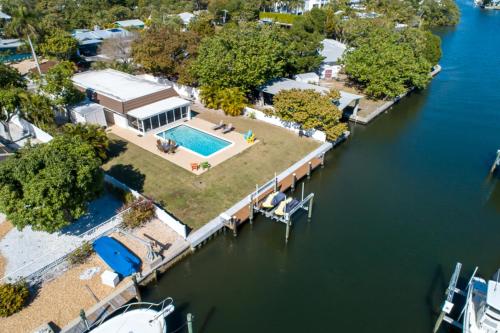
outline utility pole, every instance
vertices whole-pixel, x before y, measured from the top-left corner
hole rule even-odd
[[[31,39],[29,33],[27,35],[28,40],[32,53],[36,66],[40,76],[42,76],[42,73],[39,64],[38,59],[35,52]]]

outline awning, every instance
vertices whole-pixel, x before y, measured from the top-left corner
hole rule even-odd
[[[191,102],[183,99],[179,97],[171,97],[166,99],[150,104],[137,108],[127,112],[127,115],[135,118],[141,120],[146,119],[151,117],[165,112],[171,110],[185,106],[191,105]]]

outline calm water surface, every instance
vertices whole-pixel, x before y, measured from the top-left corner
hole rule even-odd
[[[442,72],[425,91],[413,95],[366,127],[355,126],[351,140],[328,155],[326,167],[315,174],[305,187],[317,194],[313,219],[309,225],[303,216],[296,220],[289,245],[284,245],[284,226],[259,217],[253,227],[244,226],[236,240],[229,234],[217,239],[167,273],[156,286],[151,286],[146,292],[148,300],[158,300],[168,296],[174,297],[179,311],[170,319],[172,330],[188,312],[195,313],[195,332],[430,332],[450,274],[456,261],[461,261],[468,273],[478,264],[482,275],[489,277],[500,264],[500,177],[488,180],[487,173],[500,143],[500,12],[485,12],[471,6],[470,2],[461,1],[462,21],[456,29],[440,31],[443,41]]]

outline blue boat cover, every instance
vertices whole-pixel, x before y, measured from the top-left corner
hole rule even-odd
[[[107,265],[115,271],[121,277],[125,277],[131,275],[139,270],[141,265],[141,260],[122,244],[113,238],[104,235],[93,242],[93,247],[95,251]]]

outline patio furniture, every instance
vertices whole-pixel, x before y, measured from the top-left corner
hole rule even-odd
[[[234,126],[233,128],[232,123],[231,123],[223,129],[222,133],[225,134],[230,132],[235,129],[234,128]]]
[[[167,153],[171,153],[174,154],[179,145],[174,141],[172,140],[171,142],[169,139],[170,143],[167,151]]]
[[[227,126],[222,122],[224,121],[221,120],[218,125],[214,125],[212,128],[212,130],[216,130],[223,129]]]
[[[249,130],[245,135],[244,138],[247,142],[248,143],[253,143],[255,140],[255,136],[253,132],[251,131],[253,130]]]
[[[199,164],[197,163],[191,163],[191,171],[195,171],[199,170]]]
[[[162,141],[158,139],[157,142],[157,146],[158,150],[159,150],[164,153],[168,153],[170,149],[170,144],[168,144],[161,142]]]

